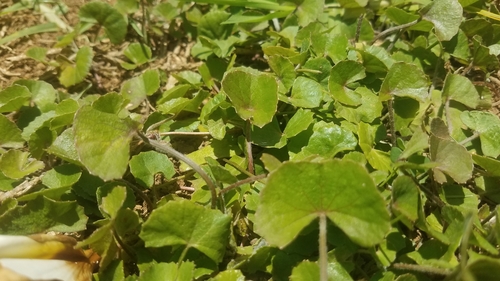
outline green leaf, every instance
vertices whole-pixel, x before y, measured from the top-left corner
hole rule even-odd
[[[70,65],[66,65],[63,69],[59,78],[59,80],[63,86],[68,87],[75,85],[83,81],[86,76],[89,72],[92,62],[93,56],[93,52],[91,47],[85,46],[78,50],[75,61],[75,63]]]
[[[391,207],[396,216],[403,216],[402,220],[408,227],[413,228],[413,224],[415,223],[418,218],[419,200],[420,193],[418,187],[415,183],[410,177],[406,176],[399,176],[393,181],[392,188],[392,200]]]
[[[256,126],[261,127],[272,121],[274,115],[277,109],[277,104],[278,100],[277,93],[277,84],[275,79],[271,75],[264,74],[252,69],[244,68],[234,68],[227,72],[222,82],[222,89],[231,100],[239,116],[245,120],[249,120]]]
[[[498,140],[500,139],[500,119],[495,115],[491,113],[487,112],[473,111],[468,112],[462,112],[460,117],[463,123],[468,127],[479,133],[479,135],[481,142],[481,150],[485,156],[489,156],[495,158],[500,154],[500,144]]]
[[[229,18],[230,14],[224,11],[220,10],[212,10],[207,13],[203,15],[199,22],[198,27],[198,35],[207,37],[211,39],[224,39],[228,38],[232,31],[234,25],[228,24],[221,24]]]
[[[100,177],[104,180],[108,180],[121,178],[127,169],[129,157],[129,145],[135,131],[135,124],[129,119],[120,119],[117,115],[99,111],[89,106],[83,106],[77,113],[75,117],[74,126],[75,144],[80,160],[91,173]]]
[[[171,263],[152,263],[148,268],[143,271],[137,281],[161,280],[168,281],[186,281],[195,280],[194,276],[195,264],[192,262],[183,262],[179,264]]]
[[[480,101],[479,93],[469,79],[463,76],[456,74],[449,74],[446,76],[445,83],[443,89],[443,97],[453,100],[457,101],[473,109],[477,107]]]
[[[390,99],[391,95],[403,97],[409,97],[418,101],[423,102],[429,98],[428,86],[429,84],[427,76],[423,73],[421,69],[415,65],[402,62],[398,62],[393,64],[383,81],[380,91],[380,98],[384,100]]]
[[[389,215],[385,207],[385,203],[381,196],[378,192],[372,179],[366,170],[358,164],[348,160],[331,159],[319,162],[286,162],[270,174],[265,187],[261,192],[261,203],[257,210],[255,221],[255,231],[264,237],[268,242],[281,248],[291,243],[305,227],[318,218],[320,214],[324,214],[350,238],[354,242],[365,247],[373,246],[381,241],[390,228]]]
[[[299,26],[305,26],[314,21],[323,13],[323,9],[325,0],[311,0],[307,1],[303,0],[295,3],[301,3],[296,7],[295,13],[298,18],[298,22]]]
[[[486,172],[488,176],[496,177],[500,177],[500,161],[487,157],[479,155],[473,154],[472,153],[472,157],[475,163],[483,168]]]
[[[301,132],[307,129],[313,121],[313,119],[314,113],[308,110],[305,110],[301,108],[299,108],[288,122],[284,130],[283,134],[288,138],[294,137],[295,136]]]
[[[347,58],[348,38],[343,34],[339,34],[335,32],[328,33],[315,33],[311,34],[311,46],[315,53],[319,56],[327,56],[331,58],[334,63],[338,63],[343,60]]]
[[[71,164],[64,164],[55,167],[45,173],[42,179],[42,183],[46,186],[50,188],[58,188],[67,187],[71,186],[79,180],[82,173],[79,167],[75,165]]]
[[[277,55],[273,55],[268,58],[268,62],[270,67],[273,71],[277,75],[278,79],[280,93],[285,93],[289,91],[293,84],[296,76],[295,70],[294,66],[288,58],[281,56]]]
[[[113,223],[104,219],[101,223],[106,223],[95,231],[86,239],[78,243],[77,246],[79,248],[89,245],[91,246],[92,250],[96,252],[101,257],[100,264],[100,270],[104,270],[109,265],[111,261],[116,259],[116,256],[119,250],[118,246],[116,243],[113,231]]]
[[[373,122],[376,118],[380,117],[382,112],[383,106],[379,99],[377,95],[367,88],[363,87],[359,87],[355,89],[355,93],[361,97],[361,103],[358,107],[350,106],[346,106],[340,103],[335,103],[336,109],[336,115],[345,119],[350,122],[355,124],[361,122],[365,122],[369,123]]]
[[[306,261],[302,261],[299,265],[294,268],[290,277],[290,281],[299,281],[320,280],[320,268],[316,262]],[[328,281],[334,281],[338,280],[343,281],[350,281],[354,280],[350,276],[348,271],[338,262],[329,263],[327,268],[328,276]]]
[[[18,206],[8,211],[0,216],[0,232],[3,234],[16,234],[23,235],[41,233],[50,231],[61,232],[74,232],[81,231],[86,229],[87,218],[84,214],[83,208],[73,201],[65,202],[57,202],[40,196],[35,199],[27,202],[25,206]]]
[[[244,275],[242,274],[240,270],[234,269],[230,269],[223,271],[218,274],[213,278],[209,279],[211,281],[242,281],[246,280]]]
[[[471,212],[476,212],[479,204],[479,200],[477,195],[473,193],[468,189],[456,184],[446,184],[442,187],[444,192],[440,195],[441,199],[448,204],[457,208],[464,214]]]
[[[137,155],[133,156],[130,161],[130,170],[136,179],[136,181],[145,187],[152,187],[154,184],[155,174],[162,173],[166,179],[170,179],[176,173],[173,164],[167,156],[163,154],[152,151],[142,152]]]
[[[121,66],[129,70],[134,68],[147,62],[151,59],[152,55],[151,49],[146,45],[140,43],[134,42],[135,43],[131,43],[124,51],[124,55],[134,64],[122,63]]]
[[[105,217],[113,219],[117,216],[119,211],[124,208],[133,208],[135,204],[135,198],[131,191],[127,190],[127,188],[116,183],[108,183],[100,187],[99,187],[96,193],[100,211]]]
[[[279,148],[283,147],[286,143],[286,138],[280,129],[279,124],[276,118],[274,118],[273,121],[267,124],[260,128],[256,126],[252,126],[251,131],[251,141],[255,144],[264,147],[272,147]]]
[[[144,240],[146,247],[183,246],[196,249],[217,263],[222,261],[229,237],[230,225],[231,218],[223,214],[216,210],[211,210],[186,200],[179,201],[171,201],[153,211],[143,226],[139,237]]]
[[[20,109],[23,104],[27,102],[32,96],[30,92],[26,87],[18,85],[13,85],[0,91],[0,113],[16,111]]]
[[[424,8],[423,19],[430,21],[434,24],[435,31],[437,38],[441,41],[447,41],[457,34],[462,20],[463,8],[457,0],[440,0],[438,1],[434,1],[428,6]]]
[[[313,129],[313,133],[310,138],[307,146],[303,147],[301,152],[297,157],[301,156],[318,155],[325,157],[333,157],[339,152],[347,150],[353,150],[357,145],[357,141],[352,132],[335,124],[321,121],[314,124]]]
[[[123,83],[121,88],[120,93],[126,99],[130,100],[130,104],[126,107],[129,109],[133,109],[140,105],[140,104],[147,96],[151,96],[153,94],[159,89],[160,85],[160,78],[159,74],[157,70],[149,69],[140,75],[136,77],[132,78],[128,80]]]
[[[0,135],[0,147],[9,148],[19,148],[23,147],[24,143],[24,139],[22,138],[21,131],[14,123],[2,114],[0,114],[0,132],[2,132]]]
[[[348,84],[349,84],[362,79],[366,76],[364,68],[360,63],[353,61],[348,60],[346,61],[342,61],[333,66],[330,73],[330,77],[328,83],[330,93],[334,99],[341,103],[352,106],[356,106],[361,103],[360,99],[360,95],[356,93],[352,90],[348,88]]]
[[[405,159],[416,153],[425,149],[428,148],[429,144],[429,137],[426,133],[419,129],[417,129],[414,133],[411,138],[405,146],[406,146],[403,152],[399,157],[399,159]]]
[[[0,156],[0,171],[6,176],[13,179],[20,179],[37,171],[44,168],[45,166],[44,162],[35,160],[29,158],[30,153],[12,149],[5,153]]]
[[[293,84],[291,95],[289,98],[289,102],[293,105],[297,107],[308,108],[312,108],[319,107],[321,100],[322,102],[323,94],[322,86],[317,82],[311,79],[303,77],[298,77]]]
[[[68,128],[59,135],[54,141],[51,146],[47,148],[47,152],[61,158],[66,161],[74,164],[81,165],[76,148],[74,142],[74,135],[73,128]]]
[[[469,263],[466,267],[462,274],[471,278],[471,280],[495,280],[499,276],[500,272],[500,260],[487,257],[482,257]]]
[[[435,174],[435,178],[438,182],[442,183],[446,182],[446,179],[442,173],[449,175],[454,180],[458,183],[464,183],[472,177],[473,165],[472,158],[469,152],[464,147],[449,139],[443,139],[431,134],[430,141],[430,154],[431,160],[440,164],[435,168],[433,170]]]
[[[24,86],[28,88],[32,95],[32,100],[42,112],[47,112],[54,109],[56,105],[56,97],[57,93],[53,86],[45,81],[25,80],[16,80],[15,84]]]
[[[359,145],[364,153],[367,159],[371,166],[378,170],[387,171],[391,170],[391,160],[389,155],[387,152],[375,149],[374,148],[375,139],[376,133],[378,126],[371,126],[361,121],[358,125],[358,131]]]
[[[110,40],[114,44],[120,44],[123,40],[127,32],[127,23],[126,19],[119,11],[108,4],[108,3],[99,1],[95,1],[86,4],[82,6],[79,10],[79,16],[81,21],[85,22],[94,23],[98,23],[103,26],[106,33]]]

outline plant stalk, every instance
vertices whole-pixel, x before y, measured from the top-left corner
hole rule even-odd
[[[319,257],[320,277],[320,281],[328,281],[328,259],[327,252],[328,254],[327,243],[327,219],[325,214],[323,213],[322,212],[319,216]]]
[[[246,140],[245,138],[246,145],[246,149],[248,160],[248,171],[252,174],[254,174],[254,163],[252,151],[251,134],[251,124],[249,120],[248,120],[246,124]]]
[[[159,152],[164,153],[181,161],[185,163],[189,166],[202,177],[202,178],[207,184],[210,190],[211,194],[211,208],[215,210],[217,203],[217,188],[215,183],[211,179],[208,175],[199,165],[183,154],[176,150],[170,146],[159,141],[153,140],[148,138],[141,134],[140,135],[141,139],[145,142],[152,146],[155,150]]]

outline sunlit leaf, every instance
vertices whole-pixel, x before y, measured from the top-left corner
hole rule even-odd
[[[121,178],[127,169],[129,157],[129,145],[135,130],[135,125],[130,119],[120,119],[117,115],[103,112],[95,109],[89,106],[84,106],[76,113],[74,124],[74,132],[76,143],[76,149],[78,153],[80,161],[84,164],[91,173],[97,175],[105,180]]]
[[[271,173],[264,188],[261,193],[261,203],[257,210],[255,222],[255,230],[272,244],[282,248],[291,243],[304,228],[317,219],[320,214],[325,214],[354,242],[367,247],[380,242],[388,231],[390,226],[389,217],[384,201],[378,192],[371,178],[365,169],[356,163],[346,160],[340,161],[335,159],[316,162],[287,162]]]
[[[78,50],[75,61],[75,63],[70,65],[66,65],[63,69],[59,78],[60,81],[63,86],[68,87],[72,86],[81,82],[84,80],[90,69],[93,57],[93,52],[91,48],[86,45]]]
[[[81,21],[93,23],[98,23],[103,26],[106,33],[112,43],[117,44],[121,43],[125,37],[127,30],[127,22],[125,17],[116,9],[107,3],[99,1],[96,1],[85,4],[79,10],[79,16]]]
[[[211,210],[186,200],[179,201],[171,201],[160,207],[154,210],[147,220],[143,225],[140,236],[144,240],[147,247],[180,246],[196,249],[207,256],[215,262],[220,262],[224,254],[227,242],[229,238],[229,229],[230,217],[221,213],[217,210]]]
[[[429,6],[424,8],[423,18],[433,23],[434,25],[436,35],[440,41],[448,41],[458,32],[462,18],[463,9],[458,0],[441,0],[439,1],[433,1]]]
[[[472,111],[468,112],[463,111],[460,116],[461,120],[465,125],[479,133],[479,135],[481,142],[481,149],[485,156],[489,156],[495,158],[500,154],[500,144],[498,140],[500,139],[500,119],[495,115],[491,113],[487,112]]]
[[[159,153],[152,151],[142,152],[139,154],[132,157],[130,161],[130,170],[138,182],[142,184],[145,187],[152,187],[154,183],[156,173],[162,173],[166,179],[170,179],[175,173],[174,166],[168,157],[164,154]]]
[[[270,122],[271,122],[277,108],[277,84],[275,79],[271,76],[252,69],[244,68],[233,68],[231,71],[227,72],[222,82],[222,89],[228,96],[231,100],[236,110],[240,117],[246,120],[250,120],[255,125],[261,127]]]

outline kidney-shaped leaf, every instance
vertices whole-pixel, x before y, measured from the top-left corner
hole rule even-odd
[[[146,97],[152,95],[157,91],[160,86],[160,76],[157,70],[147,70],[142,74],[138,76],[125,81],[122,85],[120,93],[122,94],[125,99],[131,100],[127,108],[130,109],[136,108]]]
[[[251,120],[254,125],[261,127],[271,122],[277,108],[278,97],[277,92],[277,82],[271,75],[264,74],[252,69],[244,68],[236,68],[226,74],[222,82],[222,90],[227,94],[240,117],[246,120]]]
[[[310,108],[318,107],[319,106],[323,96],[322,87],[319,83],[311,79],[304,77],[299,77],[294,81],[290,99],[289,100],[291,104],[297,107]]]
[[[77,150],[80,160],[91,173],[100,177],[105,180],[121,178],[127,169],[129,157],[129,145],[136,127],[130,119],[120,119],[117,115],[103,112],[88,106],[83,106],[76,114],[74,122],[74,131]]]
[[[223,214],[219,211],[207,209],[190,201],[184,200],[180,201],[171,201],[153,211],[148,219],[144,224],[140,236],[144,240],[147,247],[158,247],[178,245],[184,245],[190,248],[195,248],[217,263],[222,260],[229,237],[231,217]]]
[[[13,85],[0,91],[0,113],[7,112],[15,111],[19,109],[26,102],[31,98],[31,94],[27,87],[22,86],[18,85]]]
[[[389,216],[383,199],[377,190],[373,180],[365,169],[356,163],[349,160],[332,159],[321,162],[287,162],[271,173],[261,193],[261,204],[256,211],[255,230],[269,242],[282,248],[289,244],[302,230],[323,213],[346,233],[351,240],[362,246],[368,247],[379,243],[390,228]]]
[[[459,102],[471,108],[475,108],[478,106],[480,99],[478,92],[472,83],[469,79],[461,75],[455,74],[448,74],[446,78],[445,83],[443,89],[443,96],[448,98]]]
[[[104,27],[106,34],[110,40],[114,44],[118,44],[122,42],[127,32],[127,22],[125,17],[116,9],[107,3],[99,1],[95,1],[86,4],[82,6],[79,12],[79,18],[83,21],[94,23],[98,23]]]
[[[390,98],[390,95],[413,98],[418,101],[425,101],[428,97],[428,84],[429,84],[427,76],[416,65],[399,62],[392,65],[382,84],[380,92],[380,98],[386,100]]]
[[[480,134],[481,145],[481,149],[484,155],[489,156],[495,158],[500,154],[500,119],[495,115],[488,112],[473,111],[469,112],[462,112],[461,117],[463,123],[470,128],[474,130]]]
[[[164,154],[159,153],[154,151],[148,151],[146,152],[141,152],[140,154],[133,156],[130,162],[130,168],[131,172],[139,183],[145,187],[149,187],[153,186],[154,182],[154,178],[156,173],[162,173],[168,180],[175,174],[175,170],[174,166],[168,157]]]
[[[432,135],[430,139],[430,148],[431,160],[438,163],[440,165],[433,169],[436,181],[442,183],[447,181],[441,173],[442,171],[458,183],[464,183],[472,177],[473,163],[470,153],[461,145],[450,139],[443,139]]]
[[[0,157],[0,170],[3,174],[9,178],[16,179],[20,179],[26,176],[39,170],[44,168],[44,162],[40,161],[29,159],[29,153],[24,151],[16,150],[9,150]]]
[[[74,65],[68,65],[63,69],[59,79],[62,85],[66,87],[72,86],[83,81],[85,77],[89,72],[93,57],[93,52],[91,48],[87,46],[85,46],[78,50],[76,57]]]
[[[423,8],[427,11],[423,14],[423,18],[433,23],[434,25],[436,35],[440,41],[447,41],[451,39],[458,32],[462,18],[463,9],[458,0],[440,0],[438,1],[433,1],[430,5],[430,9]]]
[[[342,61],[333,66],[331,70],[330,75],[328,82],[329,90],[334,99],[342,103],[347,105],[356,106],[361,103],[361,99],[360,95],[356,93],[352,90],[347,87],[348,84],[362,79],[366,77],[365,71],[363,65],[357,62],[347,60],[349,61]]]

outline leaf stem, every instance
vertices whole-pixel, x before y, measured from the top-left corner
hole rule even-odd
[[[374,42],[380,39],[385,37],[390,34],[398,31],[412,26],[418,23],[419,21],[419,19],[418,19],[411,22],[397,26],[392,27],[387,29],[380,33],[374,38],[372,42]]]
[[[168,136],[172,135],[179,136],[208,136],[212,135],[208,132],[183,132],[173,131],[171,132],[165,132],[158,134],[161,136]]]
[[[410,264],[402,263],[394,263],[391,267],[395,269],[404,270],[423,273],[427,274],[431,274],[444,276],[448,276],[451,272],[451,271],[444,269],[439,268],[425,265]]]
[[[320,280],[323,281],[327,281],[328,279],[328,272],[327,268],[328,266],[327,251],[328,253],[327,246],[327,221],[326,216],[324,213],[320,213],[319,216],[319,258],[320,276]]]
[[[146,203],[148,206],[149,210],[148,214],[149,213],[156,208],[156,204],[152,201],[151,200],[147,195],[143,193],[141,189],[135,185],[123,179],[118,179],[117,182],[119,182],[123,183],[127,186],[129,187],[137,193]]]
[[[220,191],[219,196],[221,196],[230,191],[242,185],[247,183],[251,183],[257,181],[261,179],[263,179],[268,175],[264,174],[262,174],[254,176],[244,179],[232,184],[225,188]]]
[[[470,142],[479,137],[480,135],[480,133],[476,131],[475,130],[474,134],[467,138],[461,141],[459,144],[463,146],[469,142]]]
[[[389,128],[391,136],[391,142],[392,146],[395,146],[396,144],[396,136],[395,127],[394,110],[393,103],[394,101],[392,96],[391,99],[388,100],[388,105],[387,103],[388,109],[388,113],[389,121],[388,119],[389,124]]]
[[[445,111],[447,123],[448,131],[449,135],[451,136],[453,131],[453,127],[451,117],[451,115],[449,111],[450,105],[450,99],[448,98],[445,103]]]
[[[168,145],[156,140],[150,139],[143,135],[139,134],[140,138],[146,143],[153,147],[156,151],[164,153],[181,161],[185,163],[198,173],[207,184],[210,190],[211,194],[211,208],[215,210],[217,203],[217,189],[216,184],[212,181],[208,175],[199,165],[183,154]]]
[[[249,120],[248,120],[246,124],[246,140],[246,149],[248,160],[248,171],[252,174],[254,174],[254,166],[253,168],[254,163],[252,151],[251,134],[251,124]]]
[[[358,42],[359,40],[360,35],[361,31],[362,24],[365,14],[363,13],[358,17],[357,24],[356,33],[355,35],[354,44]]]

